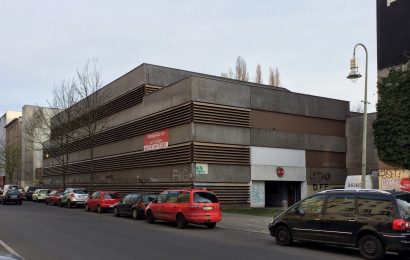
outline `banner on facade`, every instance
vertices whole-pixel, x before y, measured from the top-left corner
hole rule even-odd
[[[208,174],[208,164],[205,164],[197,163],[195,167],[195,173],[198,175],[204,175]]]
[[[144,137],[144,151],[156,150],[158,149],[167,148],[168,146],[169,140],[168,129],[164,129],[164,130],[157,131],[145,134]]]
[[[384,190],[397,190],[410,191],[410,170],[399,169],[397,170],[379,170],[379,189]]]

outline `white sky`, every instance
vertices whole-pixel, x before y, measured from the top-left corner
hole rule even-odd
[[[237,56],[241,55],[246,60],[252,79],[258,61],[262,66],[265,83],[269,66],[279,67],[283,87],[295,92],[351,101],[351,107],[357,106],[364,97],[364,77],[353,83],[346,79],[354,45],[359,42],[365,44],[369,52],[369,76],[368,93],[370,104],[369,111],[374,113],[377,93],[376,86],[377,69],[376,62],[376,0],[277,0],[255,1],[245,0],[139,1],[103,1],[26,1],[0,0],[0,115],[7,110],[21,111],[21,107],[26,104],[46,105],[51,98],[51,88],[63,79],[74,76],[76,69],[82,67],[89,58],[97,58],[102,69],[104,85],[109,83],[144,62],[218,76],[234,65]],[[363,49],[358,48],[356,54],[359,61],[359,71],[364,75],[365,55]]]

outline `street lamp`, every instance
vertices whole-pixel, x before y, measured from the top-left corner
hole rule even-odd
[[[358,78],[362,76],[358,71],[358,65],[357,60],[355,56],[356,48],[357,46],[361,46],[364,48],[366,55],[365,78],[364,102],[363,121],[363,128],[362,151],[362,163],[361,168],[362,184],[362,188],[366,188],[366,154],[367,148],[366,150],[367,132],[367,106],[368,102],[367,97],[367,89],[368,67],[368,53],[367,49],[363,44],[359,43],[355,45],[353,53],[353,58],[351,59],[350,66],[350,72],[347,78],[353,80],[351,81],[356,82]]]

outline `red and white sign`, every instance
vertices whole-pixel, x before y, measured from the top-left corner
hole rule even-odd
[[[276,172],[278,177],[283,177],[284,173],[284,169],[281,167],[277,167],[277,168]]]
[[[164,129],[164,130],[157,131],[149,133],[144,135],[144,151],[156,150],[158,149],[167,148],[169,140],[168,129]]]

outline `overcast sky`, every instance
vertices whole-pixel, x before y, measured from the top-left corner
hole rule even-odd
[[[24,104],[45,105],[51,98],[51,88],[65,78],[69,78],[91,58],[97,58],[101,67],[104,85],[109,83],[142,63],[148,63],[219,76],[235,64],[236,56],[240,55],[246,60],[252,80],[257,63],[261,63],[266,83],[269,66],[279,68],[283,87],[295,92],[350,101],[352,109],[364,99],[364,78],[354,83],[346,79],[354,45],[360,42],[367,46],[369,53],[369,90],[370,112],[374,112],[377,94],[376,85],[376,0],[319,0],[215,1],[211,0],[201,1],[102,1],[15,1],[0,0],[0,115],[7,110],[20,111]],[[359,70],[364,76],[365,55],[363,49],[358,49]]]

